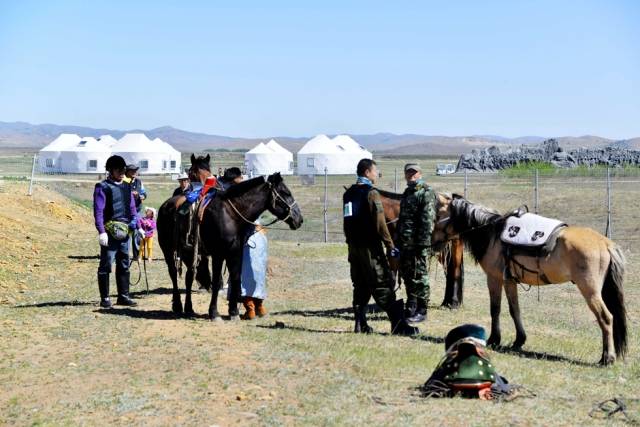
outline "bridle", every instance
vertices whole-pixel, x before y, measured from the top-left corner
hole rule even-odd
[[[267,228],[280,221],[286,222],[290,218],[293,207],[297,205],[297,201],[295,200],[290,204],[280,195],[275,187],[271,182],[267,181],[272,197],[272,207],[275,211],[276,204],[279,199],[287,208],[287,215],[281,219],[277,217],[269,223],[261,226],[263,228]],[[225,200],[229,204],[236,214],[245,222],[249,224],[254,225],[254,223],[246,218],[236,207],[230,199]]]

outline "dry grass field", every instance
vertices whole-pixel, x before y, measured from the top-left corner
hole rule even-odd
[[[536,393],[536,397],[498,403],[459,399],[425,400],[416,393],[443,355],[442,337],[454,326],[472,321],[489,327],[488,295],[481,270],[467,261],[465,280],[465,305],[456,312],[439,308],[444,286],[441,267],[431,262],[432,298],[428,321],[417,339],[390,336],[385,315],[372,315],[375,334],[364,336],[352,334],[351,293],[345,245],[340,241],[339,198],[350,178],[332,178],[330,195],[331,243],[322,243],[315,231],[322,228],[322,193],[318,187],[305,187],[288,178],[295,196],[302,202],[306,230],[298,232],[270,231],[269,317],[255,321],[212,323],[200,316],[194,319],[176,318],[171,312],[170,282],[158,248],[155,261],[148,267],[149,295],[141,283],[132,288],[140,306],[103,311],[98,309],[96,277],[98,245],[90,211],[86,206],[92,185],[68,183],[62,196],[52,184],[36,186],[33,197],[26,197],[26,182],[0,182],[0,425],[412,425],[568,425],[600,423],[587,415],[595,403],[614,397],[640,398],[640,367],[639,322],[640,244],[638,236],[639,185],[631,180],[616,183],[614,237],[623,247],[628,260],[625,292],[630,322],[629,357],[609,369],[596,366],[601,350],[600,330],[575,286],[568,284],[520,292],[524,324],[529,338],[522,353],[499,348],[490,355],[502,375]],[[602,179],[548,178],[540,195],[542,213],[603,231],[604,193]],[[469,199],[504,210],[531,201],[530,181],[495,177],[470,186]],[[463,192],[460,177],[432,179],[436,189]],[[502,316],[504,344],[509,344],[515,335],[505,302]],[[172,188],[172,183],[157,183],[150,203],[157,205]],[[209,294],[196,293],[193,308],[201,315],[207,311]],[[398,162],[384,164],[386,186]]]

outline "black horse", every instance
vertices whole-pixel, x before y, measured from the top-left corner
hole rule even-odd
[[[254,221],[265,211],[272,213],[276,218],[285,222],[292,229],[298,229],[303,221],[300,209],[279,173],[265,178],[261,176],[235,185],[223,192],[219,192],[204,210],[199,228],[200,244],[199,251],[204,255],[199,265],[196,277],[204,287],[211,287],[212,295],[209,310],[210,320],[220,319],[217,307],[218,292],[222,284],[221,273],[223,261],[228,267],[230,282],[229,315],[234,320],[238,315],[238,303],[241,297],[240,280],[242,261],[242,250]],[[173,310],[178,313],[182,311],[181,299],[177,287],[177,271],[173,256],[176,246],[174,233],[175,225],[176,197],[166,201],[160,209],[158,216],[158,236],[173,284]],[[192,316],[191,289],[193,278],[192,259],[183,255],[182,260],[187,263],[185,313]],[[192,157],[191,174],[197,176],[200,171],[208,169],[208,157]],[[212,270],[210,275],[206,255],[212,259]]]

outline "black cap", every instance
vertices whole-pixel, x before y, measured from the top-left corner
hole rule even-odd
[[[135,171],[139,169],[139,166],[134,164],[129,164],[127,165],[126,166],[126,171],[131,171],[129,170]]]

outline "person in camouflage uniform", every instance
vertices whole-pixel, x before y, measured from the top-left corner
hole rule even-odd
[[[400,272],[406,288],[407,296],[407,302],[405,313],[407,320],[412,323],[425,321],[426,317],[429,292],[428,259],[430,254],[431,236],[433,230],[436,215],[435,206],[435,193],[431,187],[426,184],[422,178],[420,165],[414,163],[405,164],[404,172],[408,186],[402,195],[398,226],[398,240],[400,252]]]
[[[418,329],[409,325],[404,318],[403,300],[396,300],[394,284],[387,257],[397,257],[398,253],[387,227],[379,192],[373,186],[378,175],[376,163],[370,159],[362,159],[357,166],[357,183],[351,186],[343,195],[344,211],[344,232],[348,246],[348,258],[350,265],[350,273],[353,284],[353,305],[355,317],[355,332],[369,333],[373,330],[368,326],[366,318],[369,301],[372,295],[377,305],[387,313],[391,322],[391,333],[399,335],[414,335],[419,333]],[[386,257],[383,248],[383,243],[387,250]]]

